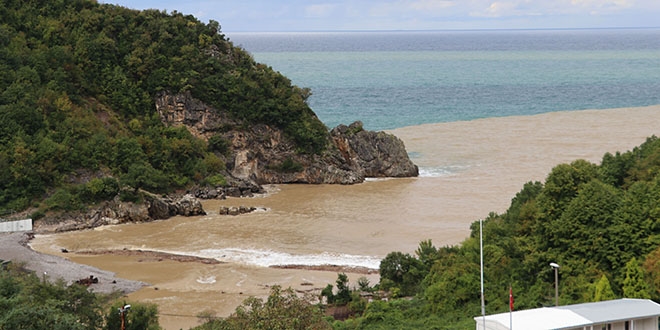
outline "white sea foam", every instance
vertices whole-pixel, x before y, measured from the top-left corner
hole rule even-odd
[[[310,266],[329,265],[333,265],[353,267],[362,267],[378,269],[382,258],[373,256],[352,255],[339,253],[333,253],[325,252],[318,254],[295,255],[287,253],[267,250],[232,248],[225,249],[207,249],[200,251],[199,256],[217,259],[221,261],[233,262],[250,265],[265,267],[280,265],[306,265]]]
[[[442,177],[447,176],[452,174],[453,173],[445,168],[439,167],[420,167],[419,170],[419,177]]]
[[[389,180],[393,179],[389,177],[384,178],[376,177],[368,177],[363,180],[366,182],[372,182],[383,181]]]
[[[201,277],[195,280],[199,283],[202,284],[212,284],[216,282],[216,277],[214,276],[209,276],[205,277]]]

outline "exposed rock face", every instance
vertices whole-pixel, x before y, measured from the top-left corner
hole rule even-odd
[[[382,132],[367,131],[363,130],[361,122],[355,122],[349,126],[339,125],[330,132],[334,142],[349,166],[355,171],[360,173],[366,177],[409,177],[418,175],[418,167],[410,161],[405,149],[404,143],[400,139],[393,135]]]
[[[260,207],[259,208],[255,207],[242,206],[234,207],[230,207],[222,206],[224,207],[220,207],[219,212],[220,215],[228,215],[235,216],[237,215],[250,213],[258,210],[263,211],[267,211],[267,209]]]
[[[163,122],[174,126],[185,125],[192,134],[198,137],[207,138],[225,127],[231,127],[236,125],[237,123],[229,118],[225,112],[217,111],[198,100],[193,98],[189,92],[173,95],[163,92],[158,95],[155,101],[156,108]]]
[[[190,216],[206,214],[199,200],[191,195],[185,195],[177,199],[163,198],[144,192],[145,199],[145,203],[121,202],[118,197],[87,213],[78,215],[68,214],[63,216],[67,219],[63,221],[57,221],[53,224],[43,223],[38,223],[38,227],[34,227],[37,232],[61,232],[94,228],[105,225],[111,225],[132,222],[147,222],[162,219],[166,219],[172,216],[179,215]]]
[[[330,140],[332,144],[323,155],[310,155],[297,153],[294,144],[279,130],[263,124],[253,125],[245,128],[223,111],[209,107],[187,93],[172,95],[163,92],[156,100],[156,107],[164,124],[173,126],[184,125],[196,136],[207,139],[214,135],[220,135],[230,144],[230,152],[226,159],[227,169],[231,176],[259,184],[290,183],[315,183],[348,184],[360,183],[367,177],[412,177],[418,175],[418,168],[409,159],[402,141],[393,135],[382,132],[363,131],[360,121],[349,126],[341,125],[332,130]]]
[[[190,194],[197,198],[204,199],[226,199],[226,197],[252,197],[256,194],[261,194],[265,192],[262,186],[256,184],[247,180],[232,178],[228,178],[228,187],[210,187],[206,186],[202,187],[196,187],[190,190]]]
[[[166,219],[172,216],[179,215],[187,216],[204,215],[206,214],[199,200],[191,195],[187,194],[176,200],[174,200],[167,198],[158,198],[157,196],[151,195],[147,199],[146,207],[147,207],[149,217],[154,220],[162,219]]]

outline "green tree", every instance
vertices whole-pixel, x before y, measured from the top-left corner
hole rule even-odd
[[[604,273],[600,279],[595,285],[593,300],[595,302],[615,299],[616,297],[610,285],[610,283],[606,275]]]
[[[391,252],[381,261],[379,270],[381,281],[386,280],[391,281],[395,287],[399,289],[401,295],[413,295],[420,284],[424,277],[423,265],[420,261],[409,254],[404,254],[400,252]]]
[[[434,263],[439,257],[438,251],[436,247],[432,244],[432,240],[428,239],[420,242],[418,247],[415,253],[418,259],[424,266],[427,272],[432,267]]]
[[[165,192],[167,189],[167,179],[161,171],[154,169],[149,163],[143,162],[145,163],[137,163],[130,165],[126,174],[121,177],[121,183],[126,186],[132,187],[136,192],[140,189],[144,189],[157,192]]]
[[[633,257],[626,265],[625,270],[625,278],[623,282],[623,297],[630,298],[649,299],[650,297],[648,285],[644,279],[643,272],[640,266],[637,261],[637,259]]]
[[[124,314],[125,324],[126,330],[160,330],[161,328],[158,322],[158,310],[156,304],[134,303],[129,304],[130,308],[125,311]],[[126,305],[126,302],[117,301],[110,306],[105,316],[106,322],[104,329],[109,330],[120,329],[121,325],[121,314],[119,309]]]
[[[620,203],[620,195],[617,189],[598,180],[593,180],[583,184],[577,194],[566,207],[560,218],[548,224],[547,240],[550,242],[550,246],[575,259],[583,259],[600,263],[603,269],[609,268],[608,239],[611,235],[609,231],[614,221],[614,214]]]
[[[227,330],[234,329],[238,330],[247,329],[261,329],[265,330],[278,329],[304,330],[309,329],[331,329],[330,324],[325,321],[323,314],[318,306],[312,304],[305,299],[298,297],[291,288],[283,290],[278,286],[273,286],[266,302],[259,298],[252,297],[248,298],[238,307],[234,313],[225,319],[213,320],[193,329],[198,330],[215,330],[223,329]]]
[[[348,285],[348,276],[344,273],[339,273],[336,282],[337,289],[337,293],[335,297],[335,303],[340,306],[348,304],[351,300],[351,294],[350,289]]]
[[[67,286],[63,281],[58,281],[53,284],[37,277],[32,273],[27,272],[18,265],[11,265],[7,267],[3,266],[0,270],[0,329],[97,329],[101,328],[103,321],[101,310],[101,299],[93,293],[88,291],[86,287],[75,284]]]
[[[331,284],[327,284],[325,288],[322,289],[320,294],[321,298],[325,297],[326,299],[326,303],[329,304],[334,304],[335,302],[335,295],[333,291],[335,287]]]

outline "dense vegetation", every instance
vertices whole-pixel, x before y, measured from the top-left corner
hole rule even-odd
[[[236,47],[221,34],[219,22],[204,24],[192,16],[155,10],[136,11],[113,5],[101,5],[89,0],[20,1],[16,0],[0,0],[0,154],[0,210],[23,210],[32,206],[41,209],[35,216],[49,210],[77,210],[85,205],[110,198],[126,187],[164,192],[209,180],[222,182],[220,174],[225,167],[222,155],[227,145],[219,138],[207,143],[192,136],[186,129],[163,126],[153,103],[159,92],[177,93],[186,92],[221,111],[225,111],[244,125],[263,123],[282,129],[297,145],[300,152],[319,153],[327,146],[328,131],[306,104],[310,91],[293,86],[289,80],[265,65],[256,63],[248,53]]]
[[[289,80],[253,59],[222,36],[218,22],[201,23],[191,16],[154,10],[138,11],[83,0],[42,2],[0,0],[0,123],[0,210],[38,208],[39,212],[76,209],[124,193],[123,198],[135,198],[129,192],[142,188],[160,193],[204,181],[222,182],[223,153],[227,147],[223,139],[199,140],[182,128],[163,127],[152,101],[159,92],[186,92],[246,123],[266,123],[282,128],[303,152],[320,152],[326,145],[327,131],[305,104],[310,91],[292,86]],[[559,263],[560,303],[565,304],[625,297],[660,299],[660,140],[653,137],[630,152],[604,155],[600,166],[581,160],[556,166],[543,182],[528,182],[514,198],[505,214],[490,214],[483,220],[486,306],[488,314],[508,311],[508,287],[513,287],[516,310],[554,305],[554,274],[549,262]],[[287,290],[274,289],[267,301],[251,298],[230,318],[210,320],[202,329],[333,327],[337,329],[473,329],[473,317],[480,314],[479,261],[479,222],[474,222],[470,236],[459,246],[435,247],[430,240],[423,240],[414,254],[391,252],[380,264],[381,281],[375,288],[362,281],[358,290],[395,298],[368,303],[359,295],[348,290],[346,276],[339,275],[336,290],[330,285],[321,294],[328,303],[347,306],[353,316],[345,321],[327,321],[319,307]],[[19,324],[27,329],[93,329],[116,328],[118,301],[112,306],[109,297],[94,296],[80,286],[51,285],[35,276],[4,270],[0,271],[0,329],[14,329]],[[157,328],[155,307],[135,304],[129,324],[134,329]],[[295,168],[296,164],[283,162],[281,170]]]
[[[509,287],[513,288],[516,309],[527,309],[554,305],[554,271],[548,263],[559,263],[559,301],[561,305],[626,297],[660,300],[660,139],[653,137],[629,152],[604,155],[600,166],[581,160],[555,166],[544,182],[528,182],[514,198],[505,214],[491,214],[483,220],[484,265],[486,312],[490,314],[508,311]],[[474,317],[480,315],[479,221],[472,223],[472,234],[459,246],[436,248],[428,241],[422,241],[414,256],[393,251],[381,262],[381,289],[386,289],[395,295],[410,295],[412,300],[379,301],[368,305],[361,316],[334,325],[338,329],[388,329],[393,323],[397,328],[452,329],[474,328]]]
[[[40,278],[33,273],[24,271],[19,265],[11,264],[0,269],[0,329],[5,330],[23,329],[28,330],[41,330],[45,329],[62,330],[77,330],[98,329],[109,330],[120,329],[121,318],[117,308],[125,305],[117,299],[119,295],[100,295],[89,292],[86,286],[75,284],[68,286],[62,281],[52,284],[44,277]],[[161,328],[158,324],[157,307],[152,304],[137,303],[131,306],[130,312],[125,313],[125,322],[127,330],[157,330]]]
[[[549,265],[552,261],[559,264],[559,301],[561,305],[614,299],[624,297],[660,300],[660,143],[660,139],[653,136],[641,145],[626,153],[605,154],[600,166],[581,160],[555,166],[544,182],[529,182],[516,194],[505,214],[490,213],[483,221],[485,296],[487,314],[506,312],[509,307],[509,287],[514,291],[516,309],[527,309],[554,305],[554,270]],[[430,240],[421,241],[414,255],[393,251],[380,262],[380,284],[372,287],[361,277],[352,291],[348,289],[346,274],[338,274],[336,290],[331,284],[322,291],[321,296],[328,304],[307,311],[316,316],[329,306],[347,306],[349,319],[341,321],[327,320],[336,329],[474,329],[474,316],[480,315],[480,274],[479,221],[472,223],[470,237],[458,246],[435,247]],[[249,328],[264,329],[264,304],[253,305],[249,300],[226,320],[209,322],[199,328],[204,330]],[[278,299],[271,297],[266,305],[271,316],[286,315],[287,304],[277,304]],[[289,322],[304,322],[298,315],[287,315]],[[370,294],[375,300],[369,303],[357,292]],[[307,299],[307,307],[319,302],[317,297]]]

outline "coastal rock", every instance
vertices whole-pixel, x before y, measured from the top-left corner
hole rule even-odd
[[[195,136],[207,139],[217,131],[221,130],[225,127],[231,127],[237,125],[237,122],[231,119],[226,112],[219,111],[192,97],[189,91],[177,94],[171,94],[166,92],[162,92],[155,98],[155,105],[160,117],[163,122],[173,126],[179,126],[183,125]]]
[[[161,198],[155,195],[144,192],[146,203],[145,203],[148,210],[149,217],[154,220],[165,219],[177,215],[188,216],[205,215],[206,213],[203,208],[200,201],[191,194],[184,195],[174,200],[170,198]]]
[[[366,177],[412,177],[418,175],[418,168],[409,158],[402,141],[391,134],[363,130],[361,122],[355,122],[349,126],[341,125],[329,132],[328,139],[331,143],[326,151],[321,155],[302,154],[296,149],[296,145],[279,129],[263,124],[245,126],[237,120],[231,119],[227,112],[220,109],[215,109],[192,97],[190,93],[171,94],[163,92],[156,98],[156,108],[164,125],[177,126],[183,125],[194,135],[207,140],[213,136],[218,136],[228,143],[228,151],[219,156],[225,161],[227,168],[227,177],[257,184],[302,183],[353,184],[363,182]],[[246,196],[246,190],[229,183],[232,188],[223,188],[224,196],[242,197]]]
[[[143,191],[144,203],[123,202],[117,197],[110,201],[104,203],[97,208],[85,213],[67,213],[49,221],[42,221],[35,223],[35,231],[40,233],[53,232],[62,232],[86,229],[107,225],[113,225],[131,222],[148,222],[156,220],[167,219],[175,215],[189,216],[204,215],[206,214],[199,199],[189,194],[175,198],[160,197]]]
[[[174,211],[174,215],[192,216],[203,215],[207,215],[203,208],[201,202],[196,198],[190,194],[186,194],[172,204]]]
[[[266,209],[265,208],[261,208],[244,206],[237,206],[239,207],[232,206],[228,207],[226,206],[222,206],[219,210],[219,215],[228,215],[233,216],[250,213],[259,210],[265,211]]]
[[[331,133],[333,140],[338,147],[347,164],[357,172],[361,172],[364,177],[405,177],[418,176],[418,168],[408,157],[403,141],[391,134],[364,130],[361,122],[357,121],[348,126],[340,125],[333,129]]]
[[[195,197],[201,199],[226,199],[227,196],[232,197],[252,197],[256,194],[261,194],[265,192],[263,187],[255,183],[248,180],[239,179],[230,176],[227,180],[227,186],[221,187],[198,186],[191,189],[189,193]]]

